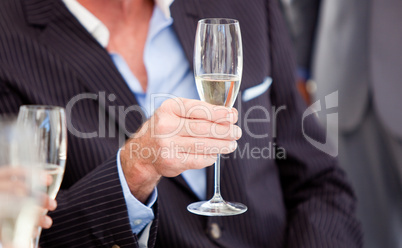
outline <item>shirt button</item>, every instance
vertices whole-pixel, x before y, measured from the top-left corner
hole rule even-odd
[[[210,227],[210,234],[213,239],[219,239],[221,236],[221,230],[218,224],[216,223],[212,223]]]
[[[140,219],[138,219],[134,221],[134,225],[140,225],[142,222],[142,220]]]

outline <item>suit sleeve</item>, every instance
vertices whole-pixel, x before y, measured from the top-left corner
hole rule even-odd
[[[277,115],[277,134],[276,141],[279,147],[283,147],[286,152],[286,159],[277,161],[287,213],[288,222],[286,247],[300,248],[305,247],[362,247],[362,237],[360,225],[355,216],[356,199],[343,171],[338,167],[336,159],[319,150],[307,141],[303,134],[302,128],[312,138],[322,143],[326,141],[325,135],[314,117],[301,119],[306,107],[296,90],[294,70],[295,64],[290,47],[290,41],[284,31],[284,23],[276,1],[268,1],[269,11],[270,36],[271,46],[273,86],[271,92],[272,104],[278,107],[285,105],[286,109]]]

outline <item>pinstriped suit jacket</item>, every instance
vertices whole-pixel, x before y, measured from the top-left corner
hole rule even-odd
[[[222,193],[226,199],[244,203],[250,208],[245,214],[231,217],[202,217],[186,212],[186,205],[198,199],[181,177],[162,179],[158,187],[159,198],[155,207],[156,217],[150,232],[149,246],[171,247],[361,247],[360,227],[354,216],[355,199],[342,171],[336,165],[336,161],[308,144],[302,136],[301,117],[304,107],[295,90],[293,70],[294,66],[277,1],[203,0],[176,0],[171,7],[176,33],[191,63],[196,21],[204,17],[229,17],[238,19],[241,24],[244,52],[244,72],[241,91],[259,83],[267,76],[272,76],[274,83],[268,92],[248,102],[239,101],[235,105],[239,110],[242,120],[247,110],[254,106],[262,106],[268,109],[272,117],[272,107],[286,106],[286,110],[280,113],[275,124],[256,122],[247,123],[240,121],[240,126],[249,130],[239,142],[239,150],[274,146],[286,149],[286,159],[259,159],[237,153],[223,160],[222,177]],[[0,113],[16,113],[21,104],[44,104],[66,106],[77,95],[85,97],[74,104],[69,119],[76,130],[87,133],[89,137],[77,137],[69,132],[68,160],[65,177],[58,198],[59,208],[51,214],[55,224],[50,230],[42,232],[41,247],[111,247],[116,244],[121,247],[136,247],[138,238],[131,233],[126,207],[117,173],[115,156],[119,146],[118,129],[124,126],[133,133],[144,120],[139,112],[131,111],[124,119],[117,109],[136,105],[136,100],[126,85],[107,53],[73,17],[59,0],[1,0],[0,6]],[[305,125],[310,136],[323,140],[323,134],[313,119],[307,119]],[[248,118],[260,118],[262,112],[257,109],[250,112]],[[213,174],[208,171],[208,192],[212,192]],[[250,134],[268,134],[268,138],[260,139],[252,138]],[[112,93],[116,98],[108,98]],[[211,236],[210,227],[214,228]]]

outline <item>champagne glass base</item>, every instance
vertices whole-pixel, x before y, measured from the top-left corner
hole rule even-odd
[[[247,211],[247,207],[243,204],[239,203],[225,202],[226,201],[219,202],[203,201],[199,201],[201,202],[196,202],[189,205],[188,204],[187,210],[192,213],[205,216],[229,216],[241,214]]]

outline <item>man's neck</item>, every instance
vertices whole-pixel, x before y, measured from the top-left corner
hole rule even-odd
[[[144,91],[146,91],[148,82],[147,73],[143,59],[146,40],[154,6],[153,0],[78,0],[82,5],[99,19],[108,29],[110,33],[110,38],[107,50],[110,52],[121,54],[131,70],[140,83]]]
[[[144,20],[149,21],[150,15],[152,12],[154,5],[154,0],[79,0],[77,1],[92,13],[99,19],[110,29],[118,28],[128,24],[132,26],[136,23],[144,21]]]

